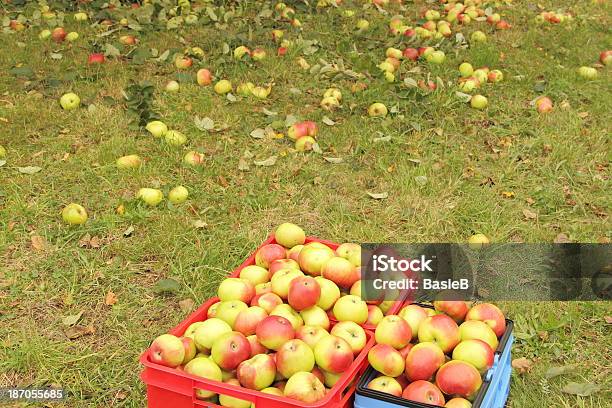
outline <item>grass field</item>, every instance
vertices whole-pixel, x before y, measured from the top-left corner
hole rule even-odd
[[[418,1],[387,5],[387,15],[361,1],[344,1],[340,8],[308,9],[296,1],[302,31],[258,13],[275,5],[268,2],[227,2],[226,11],[236,4],[236,16],[221,26],[200,23],[170,31],[143,26],[136,50],[118,45],[118,37],[131,31],[127,28],[99,37],[107,28],[74,21],[69,11],[63,26],[81,36],[72,44],[37,39],[42,26],[0,33],[0,144],[7,149],[6,163],[0,167],[0,387],[57,384],[68,389],[69,399],[52,407],[144,407],[145,393],[139,378],[138,357],[152,339],[180,322],[192,308],[214,294],[219,281],[253,251],[282,220],[300,224],[309,234],[341,242],[462,242],[477,231],[498,242],[610,242],[610,69],[600,67],[598,79],[587,81],[575,74],[578,67],[597,63],[601,51],[612,48],[609,1],[525,1],[489,2],[513,27],[499,32],[478,21],[456,29],[467,37],[478,28],[488,33],[488,42],[458,49],[452,38],[439,45],[447,54],[443,65],[404,61],[396,83],[386,83],[376,68],[389,46],[405,47],[401,39],[388,34],[389,17],[401,13],[412,26],[429,3]],[[513,358],[523,357],[523,372],[514,371],[509,407],[603,407],[612,405],[610,352],[612,308],[609,303],[514,302],[502,305],[516,323],[517,339]],[[189,136],[188,146],[174,149],[151,137],[125,107],[123,92],[131,83],[146,80],[154,84],[153,107],[165,123]],[[288,117],[316,120],[320,127],[318,142],[323,153],[296,153],[287,138],[252,138],[250,132]],[[502,70],[505,80],[478,90],[490,100],[487,110],[475,110],[456,96],[457,66],[463,61]],[[95,42],[102,47],[108,42],[133,57],[147,49],[179,51],[198,45],[206,56],[187,71],[189,80],[168,60],[109,57],[104,65],[86,65]],[[234,103],[193,80],[199,67],[209,68],[218,79],[274,85],[268,99],[239,98]],[[175,185],[185,185],[191,193],[186,204],[146,207],[133,197],[140,187],[156,187],[166,192]],[[333,79],[302,69],[295,59],[301,56],[312,66],[323,60],[363,75],[358,80],[342,73]],[[61,209],[71,201],[85,206],[90,218],[84,226],[68,227],[60,217]],[[230,51],[240,45],[266,48],[269,58],[257,63],[234,62]],[[269,32],[274,28],[284,29],[286,38],[308,40],[279,58]],[[573,23],[536,25],[533,20],[541,11],[560,9],[574,13]],[[342,108],[329,113],[318,106],[324,91],[334,85],[343,93]],[[114,160],[126,154],[139,154],[145,162],[138,170],[118,171]],[[32,16],[36,2],[21,6],[2,3],[0,17]],[[435,93],[405,86],[403,78],[422,79],[441,77]],[[68,91],[81,96],[82,109],[62,111],[57,100]],[[561,391],[570,382],[596,385],[599,390],[583,397]],[[553,113],[539,115],[529,101],[546,94],[554,101]],[[204,166],[188,168],[181,161],[189,149],[205,153]],[[385,119],[368,117],[365,110],[373,102],[384,102],[391,112]],[[209,117],[221,131],[199,130],[193,119]],[[159,294],[159,280],[172,279],[179,284],[170,294]],[[179,93],[164,92],[164,85],[173,78],[182,82]],[[564,375],[547,378],[548,368],[571,366]],[[371,29],[357,33],[356,21],[364,17]],[[74,321],[86,334],[69,340]],[[273,156],[278,158],[270,167],[255,164]],[[368,84],[363,92],[350,92],[355,83]],[[109,13],[117,21],[128,12],[120,9]],[[83,8],[98,13],[98,1]],[[345,9],[355,10],[355,17],[342,16]],[[388,195],[376,200],[367,193]]]

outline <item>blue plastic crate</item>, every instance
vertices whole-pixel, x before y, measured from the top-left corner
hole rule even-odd
[[[495,358],[493,367],[487,371],[484,377],[482,386],[472,404],[472,408],[503,408],[507,401],[510,389],[511,369],[511,350],[514,339],[513,332],[513,321],[506,319],[506,330],[495,353]],[[357,387],[354,405],[355,408],[392,408],[399,407],[422,408],[439,408],[433,405],[414,402],[378,391],[368,389],[366,385],[380,374],[370,366],[361,378]]]

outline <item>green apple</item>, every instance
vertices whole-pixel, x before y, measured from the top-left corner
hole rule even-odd
[[[474,32],[473,32],[470,37],[471,41],[475,43],[480,42],[485,42],[487,41],[487,37],[485,33],[479,30],[478,30]]]
[[[146,188],[141,188],[137,193],[136,197],[143,201],[145,203],[150,206],[155,206],[159,204],[163,199],[163,193],[160,189]]]
[[[118,169],[131,169],[140,167],[142,163],[141,157],[135,154],[131,154],[133,155],[129,155],[123,156],[121,157],[116,160],[116,165]]]
[[[51,37],[51,31],[47,29],[43,29],[39,34],[39,39],[44,40],[45,40]]]
[[[211,359],[207,357],[196,357],[184,366],[184,370],[186,373],[207,379],[220,382],[222,379],[222,372],[218,365]],[[214,392],[198,389],[196,391],[196,396],[201,399],[211,398],[216,395]]]
[[[368,108],[368,115],[371,117],[384,117],[388,114],[388,110],[386,106],[383,104],[378,102],[371,104]]]
[[[188,189],[183,186],[180,185],[175,187],[169,192],[168,197],[169,201],[173,203],[173,204],[177,204],[182,203],[186,201],[189,195],[189,193]]]
[[[470,105],[474,108],[480,110],[484,109],[486,108],[488,104],[488,100],[485,96],[479,95],[475,95],[471,98],[470,103]]]
[[[74,14],[74,19],[77,21],[84,21],[88,20],[88,16],[86,13],[82,12],[79,12]]]
[[[181,146],[187,143],[187,138],[185,135],[178,131],[173,130],[169,130],[164,136],[165,142],[170,145],[175,146]]]
[[[166,133],[168,130],[168,128],[166,124],[160,121],[154,121],[148,122],[145,128],[148,131],[155,137],[163,137]]]
[[[214,90],[217,94],[221,95],[226,94],[232,91],[232,85],[230,81],[228,80],[219,80],[214,86]]]
[[[61,107],[65,110],[72,110],[77,109],[80,105],[80,100],[79,96],[74,93],[65,93],[60,99],[60,103]]]
[[[171,80],[166,84],[165,89],[168,92],[178,92],[180,89],[180,85],[177,81],[173,80]]]
[[[193,338],[198,351],[206,350],[210,350],[217,338],[224,334],[232,331],[232,329],[228,323],[218,318],[212,318],[204,321],[198,326],[193,334]]]
[[[79,34],[76,32],[70,32],[66,35],[65,39],[70,42],[74,42],[75,41],[79,38]]]
[[[5,148],[1,145],[0,146],[0,159],[5,159],[7,155],[7,152]]]
[[[583,66],[577,70],[579,76],[588,80],[592,80],[598,77],[598,72],[595,68],[591,67]]]
[[[357,29],[363,31],[368,30],[370,24],[367,20],[363,19],[361,19],[357,21],[356,25]]]
[[[368,308],[366,303],[358,297],[353,295],[346,295],[337,300],[333,308],[333,313],[338,321],[352,321],[358,324],[362,324],[366,322],[368,318]]]
[[[426,58],[428,62],[435,64],[442,64],[445,60],[445,53],[442,51],[435,51],[431,53],[426,57]]]
[[[75,203],[71,203],[65,207],[62,211],[62,219],[67,223],[71,225],[81,225],[85,223],[88,219],[88,215],[85,209],[80,205]]]
[[[247,82],[245,83],[241,83],[237,88],[237,93],[242,96],[248,96],[252,94],[252,90],[256,87],[255,86],[252,82]]]
[[[460,63],[459,70],[461,77],[466,78],[471,77],[474,71],[473,67],[470,63],[466,62],[465,62],[461,64]]]

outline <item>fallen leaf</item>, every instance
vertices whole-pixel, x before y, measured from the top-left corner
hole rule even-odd
[[[250,169],[250,167],[246,159],[244,158],[240,158],[239,161],[238,165],[238,169],[241,171],[249,171]]]
[[[569,373],[575,370],[576,369],[576,365],[566,365],[568,366],[550,367],[547,371],[546,370],[545,377],[549,379],[552,378]]]
[[[190,312],[193,310],[195,303],[193,299],[189,298],[179,301],[179,306],[182,311],[186,313]]]
[[[584,119],[589,116],[589,112],[579,112],[578,115],[580,118]]]
[[[319,144],[315,142],[312,146],[312,150],[313,152],[318,154],[322,154],[323,152]]]
[[[229,93],[226,96],[227,100],[231,102],[236,102],[237,100],[237,99],[233,94]]]
[[[227,186],[228,188],[229,184],[227,180],[221,175],[218,176],[218,181],[221,186],[226,188]]]
[[[388,192],[378,193],[367,192],[367,193],[371,198],[379,200],[388,198]]]
[[[534,212],[528,209],[523,209],[522,212],[525,218],[529,220],[530,219],[535,219],[537,218],[537,214]]]
[[[210,118],[206,117],[204,118],[200,118],[196,116],[194,119],[194,123],[197,128],[202,131],[208,131],[214,129],[215,125],[214,126],[214,121]]]
[[[258,166],[272,166],[276,163],[277,159],[277,156],[272,156],[268,158],[267,159],[258,161],[256,159],[253,163]]]
[[[128,237],[132,235],[134,231],[134,227],[133,226],[129,226],[123,233],[124,238],[125,237]]]
[[[170,278],[162,279],[155,284],[154,291],[159,294],[170,293],[177,293],[181,290],[181,285],[176,280]]]
[[[265,137],[266,133],[264,129],[260,128],[257,128],[252,131],[251,130],[250,136],[256,139],[262,139]]]
[[[562,391],[569,394],[581,396],[586,397],[591,395],[599,391],[602,388],[598,385],[590,383],[580,383],[570,382],[563,387]]]
[[[20,173],[27,174],[31,175],[39,172],[43,169],[42,168],[37,166],[28,166],[24,167],[19,167],[17,168]]]
[[[333,126],[337,123],[335,122],[326,116],[324,116],[322,120],[323,123],[329,126]]]
[[[89,335],[95,333],[95,328],[91,325],[86,326],[80,325],[79,325],[67,328],[64,332],[67,337],[71,340],[74,340],[81,337],[85,335]]]
[[[418,185],[422,186],[426,185],[428,180],[426,176],[422,175],[415,177],[415,181]]]
[[[605,316],[604,319],[604,321],[608,324],[612,324],[612,316]]]
[[[325,161],[326,161],[333,164],[338,164],[343,162],[343,159],[341,158],[327,157],[323,157]]]
[[[203,229],[208,227],[208,224],[205,222],[201,220],[195,220],[193,223],[194,228],[199,229]]]
[[[293,124],[297,123],[298,119],[295,115],[291,114],[290,114],[286,116],[285,121],[285,126],[288,127],[292,126]]]
[[[41,236],[32,236],[31,239],[31,244],[32,248],[38,251],[44,251],[47,247],[47,242],[45,238]]]
[[[264,107],[263,109],[262,107],[262,112],[267,116],[274,116],[278,115],[278,112],[271,111],[267,109]]]
[[[107,306],[111,306],[117,303],[118,299],[114,292],[110,291],[109,291],[106,296],[105,299],[105,303]]]
[[[512,367],[519,371],[520,374],[525,373],[530,371],[533,365],[533,361],[529,359],[523,357],[516,359],[512,360]]]
[[[81,318],[84,312],[80,311],[78,314],[74,315],[67,316],[62,319],[62,323],[67,326],[72,326],[76,324]]]

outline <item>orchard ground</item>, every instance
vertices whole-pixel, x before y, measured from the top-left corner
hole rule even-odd
[[[143,407],[145,394],[139,375],[138,357],[152,339],[180,322],[190,310],[214,294],[220,280],[246,258],[282,220],[300,224],[309,234],[340,242],[462,242],[477,231],[497,242],[609,241],[610,70],[602,67],[595,81],[578,78],[576,68],[597,62],[600,52],[610,48],[610,2],[530,1],[501,2],[495,9],[514,27],[497,33],[484,22],[474,22],[461,30],[466,35],[479,28],[488,33],[488,43],[455,50],[452,40],[441,45],[447,56],[445,64],[404,63],[398,84],[387,84],[375,66],[383,60],[386,48],[400,43],[387,33],[390,16],[399,12],[394,4],[387,15],[348,0],[339,8],[309,13],[298,7],[303,39],[318,41],[304,58],[313,66],[321,59],[367,75],[357,80],[341,75],[334,80],[305,71],[296,63],[297,49],[279,58],[269,32],[279,24],[262,17],[262,26],[254,22],[261,5],[244,1],[244,12],[221,30],[196,24],[173,31],[143,29],[138,48],[177,49],[199,45],[207,55],[201,66],[234,83],[274,84],[268,99],[243,98],[233,102],[178,75],[182,87],[176,94],[162,91],[167,82],[178,77],[172,61],[135,63],[111,58],[101,66],[86,65],[93,39],[104,45],[129,30],[98,38],[99,29],[72,20],[70,12],[64,27],[81,35],[71,47],[37,39],[42,26],[0,36],[0,144],[8,149],[7,162],[0,170],[0,387],[16,384],[38,386],[58,384],[68,389],[69,399],[52,407],[114,406]],[[509,407],[610,407],[610,303],[502,303],[502,307],[516,323],[515,367]],[[138,128],[136,116],[124,108],[123,89],[146,78],[154,84],[154,107],[164,122],[190,137],[188,148],[170,148]],[[288,115],[317,121],[321,129],[318,140],[324,154],[295,152],[287,139],[255,139],[248,134]],[[487,110],[477,111],[456,96],[457,67],[462,61],[503,71],[505,80],[480,91],[490,100]],[[160,187],[166,192],[176,185],[185,185],[191,193],[187,204],[146,208],[133,198],[140,187]],[[268,59],[251,65],[234,61],[224,50],[225,41],[231,50],[240,45],[266,48]],[[83,227],[63,225],[59,211],[71,201],[85,206],[91,218]],[[534,17],[542,11],[562,8],[577,15],[574,22],[562,25],[534,25]],[[329,113],[318,107],[324,91],[333,85],[343,90],[342,108]],[[441,77],[440,89],[432,93],[400,85],[403,78],[424,79]],[[146,159],[139,171],[118,171],[114,165],[117,157],[135,153]],[[584,397],[561,392],[567,383],[595,384],[601,390]],[[82,109],[63,112],[57,100],[70,90],[81,96]],[[553,98],[554,112],[540,116],[529,103],[540,94]],[[205,153],[205,164],[197,169],[184,167],[181,159],[188,149]],[[384,102],[393,112],[385,119],[367,117],[366,108],[373,102]],[[415,1],[402,12],[413,25],[426,2]],[[210,118],[221,132],[199,131],[194,118]],[[358,17],[370,21],[370,31],[357,33],[355,27]],[[549,379],[548,369],[568,365],[567,373]],[[269,167],[253,163],[276,155],[278,160]],[[363,92],[351,93],[355,81],[369,85]],[[284,23],[286,37],[296,39],[299,33]],[[42,168],[32,175],[17,170],[29,165]],[[355,9],[355,18],[342,17],[342,9]],[[238,166],[247,149],[253,156]],[[324,157],[342,158],[340,163],[327,162]],[[85,327],[76,336],[71,324]],[[195,78],[195,65],[187,71]],[[123,204],[123,216],[115,210]]]

